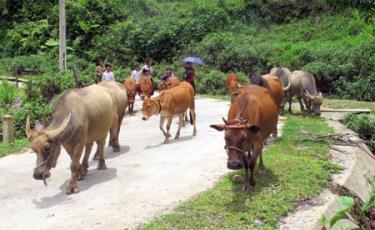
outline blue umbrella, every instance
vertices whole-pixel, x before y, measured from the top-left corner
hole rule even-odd
[[[204,64],[203,60],[199,57],[191,56],[192,57],[187,57],[183,59],[183,62],[188,62],[201,65],[205,65]]]

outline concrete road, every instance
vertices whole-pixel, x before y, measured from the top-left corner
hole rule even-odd
[[[43,182],[32,179],[32,173],[36,160],[35,153],[30,151],[20,154],[14,154],[0,159],[0,211],[1,215],[0,224],[0,229],[120,229],[133,228],[140,224],[148,221],[171,210],[182,201],[186,200],[197,194],[210,188],[223,175],[227,173],[223,134],[208,127],[213,123],[221,123],[221,117],[226,115],[230,103],[217,100],[196,98],[197,116],[197,127],[198,133],[196,137],[192,137],[192,126],[188,125],[182,129],[179,141],[172,138],[170,144],[163,144],[163,136],[158,126],[160,117],[153,117],[146,121],[141,121],[141,112],[124,118],[120,135],[121,152],[114,154],[110,148],[106,148],[106,162],[108,169],[103,171],[96,170],[96,162],[91,160],[89,172],[84,180],[79,182],[81,193],[68,196],[65,192],[70,174],[69,166],[70,160],[66,152],[62,151],[56,168],[51,170],[51,176],[48,180],[48,187],[43,186]],[[177,117],[171,125],[173,138],[177,127]],[[136,101],[136,109],[141,109],[141,101]]]

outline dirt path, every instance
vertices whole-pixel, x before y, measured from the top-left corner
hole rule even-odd
[[[63,151],[60,156],[57,167],[51,171],[52,175],[48,182],[48,187],[44,186],[42,182],[33,180],[32,173],[36,158],[35,154],[30,152],[8,156],[0,159],[0,210],[1,216],[0,229],[119,229],[132,228],[175,207],[178,203],[210,188],[226,171],[226,155],[223,149],[224,137],[208,126],[213,123],[221,123],[221,116],[225,116],[230,103],[211,99],[196,99],[198,132],[197,137],[192,137],[192,128],[189,124],[181,130],[180,141],[172,140],[170,144],[162,145],[163,138],[158,126],[159,122],[158,117],[153,117],[148,121],[142,121],[140,112],[135,116],[127,116],[123,121],[120,140],[122,152],[114,153],[106,147],[107,171],[96,171],[96,162],[91,162],[89,172],[85,179],[79,183],[81,192],[75,195],[67,196],[65,192],[67,181],[70,175],[68,155]],[[177,119],[175,119],[172,126],[173,137],[175,132]],[[136,101],[136,109],[140,107],[140,102]]]

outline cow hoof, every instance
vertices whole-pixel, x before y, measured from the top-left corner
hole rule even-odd
[[[253,187],[249,184],[251,183],[245,183],[244,188],[243,186],[243,191],[247,192],[251,191],[251,187]]]
[[[164,144],[168,144],[169,143],[169,139],[165,139],[164,142]]]
[[[193,132],[193,136],[196,136],[197,135],[197,131],[195,129]]]
[[[260,167],[258,168],[259,174],[264,175],[266,174],[266,171],[264,167]]]
[[[233,181],[236,183],[240,183],[242,180],[241,176],[237,174],[233,176]]]
[[[175,138],[176,140],[179,139],[179,135],[176,135]]]
[[[107,169],[106,165],[104,160],[100,160],[102,161],[99,161],[97,169],[99,170],[103,170]]]
[[[79,171],[79,173],[77,177],[77,180],[81,180],[84,179],[84,178],[88,171],[87,169],[88,167],[81,165]]]
[[[79,188],[76,184],[75,186],[69,186],[66,192],[67,195],[76,194],[80,192]]]
[[[120,151],[120,147],[118,146],[112,146],[113,152],[119,152]]]

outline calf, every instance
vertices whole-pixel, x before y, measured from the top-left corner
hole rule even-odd
[[[183,116],[186,110],[190,109],[192,119],[194,128],[193,129],[193,136],[197,135],[196,134],[196,116],[195,112],[194,91],[193,87],[188,82],[182,82],[177,86],[168,90],[162,91],[158,97],[150,99],[151,98],[145,98],[143,104],[143,120],[147,120],[153,115],[160,114],[160,129],[165,137],[164,143],[168,143],[169,139],[171,136],[169,131],[172,121],[174,115],[179,115],[179,124],[178,129],[176,133],[175,139],[179,138],[181,126],[183,126]],[[164,130],[164,122],[167,118],[167,131]]]

